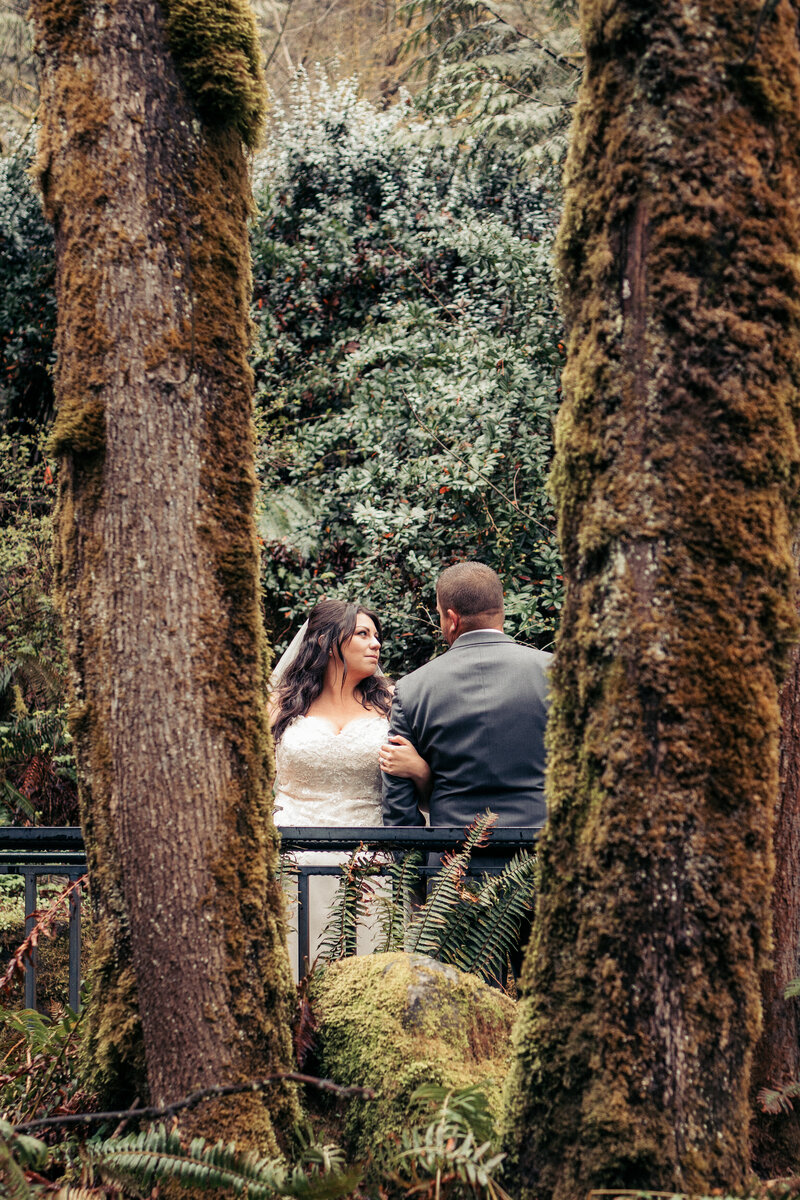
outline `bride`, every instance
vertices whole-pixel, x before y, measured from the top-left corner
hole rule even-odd
[[[326,598],[318,603],[273,673],[270,714],[276,753],[275,820],[277,826],[382,826],[381,793],[381,767],[392,774],[413,780],[422,800],[427,800],[431,785],[431,770],[405,738],[388,738],[392,688],[378,666],[382,636],[378,615],[358,604]],[[311,949],[314,958],[315,932],[326,907],[322,892],[334,893],[325,877],[313,881]],[[328,864],[342,860],[340,855],[304,855],[302,861]]]

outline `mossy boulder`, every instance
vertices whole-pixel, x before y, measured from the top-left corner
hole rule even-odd
[[[347,958],[329,967],[312,981],[310,999],[317,1026],[318,1070],[341,1085],[372,1087],[378,1095],[374,1101],[352,1101],[345,1114],[342,1135],[348,1152],[360,1157],[385,1136],[399,1133],[416,1119],[411,1094],[425,1082],[454,1088],[482,1082],[492,1111],[499,1113],[502,1083],[508,1070],[511,1032],[516,1006],[508,996],[486,985],[481,979],[422,955],[388,953]]]

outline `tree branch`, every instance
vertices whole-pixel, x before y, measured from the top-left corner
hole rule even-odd
[[[376,1094],[371,1088],[353,1086],[345,1087],[330,1081],[294,1072],[276,1072],[265,1077],[242,1084],[222,1085],[196,1091],[183,1099],[161,1107],[133,1108],[126,1110],[72,1114],[38,1119],[21,1123],[13,1127],[15,1133],[37,1129],[50,1128],[86,1123],[99,1123],[112,1120],[155,1119],[174,1116],[177,1112],[190,1109],[207,1100],[249,1092],[261,1091],[272,1084],[283,1080],[306,1084],[343,1098],[373,1099]]]

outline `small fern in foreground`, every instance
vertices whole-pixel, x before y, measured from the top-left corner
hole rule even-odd
[[[382,1179],[396,1187],[400,1195],[436,1198],[469,1196],[486,1197],[490,1200],[511,1200],[498,1181],[505,1156],[493,1148],[494,1128],[486,1097],[480,1087],[475,1085],[454,1091],[426,1084],[414,1093],[414,1100],[432,1102],[438,1106],[432,1120],[425,1126],[417,1126],[403,1133],[399,1141],[394,1140],[377,1149],[376,1162]]]
[[[192,1191],[228,1190],[236,1194],[246,1194],[249,1200],[265,1200],[276,1195],[319,1200],[335,1200],[352,1192],[362,1175],[359,1168],[346,1168],[341,1153],[332,1147],[311,1147],[294,1168],[220,1142],[210,1146],[200,1137],[185,1144],[178,1131],[169,1131],[160,1125],[153,1129],[126,1137],[114,1138],[86,1147],[89,1162],[101,1178],[133,1187],[146,1195],[154,1185],[174,1180]]]

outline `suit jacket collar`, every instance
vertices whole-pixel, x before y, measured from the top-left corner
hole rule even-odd
[[[472,633],[467,637],[462,635],[449,647],[449,651],[460,649],[465,649],[475,645],[481,645],[490,643],[513,642],[513,638],[499,630],[483,630]]]

